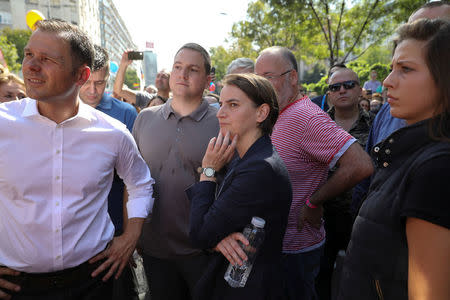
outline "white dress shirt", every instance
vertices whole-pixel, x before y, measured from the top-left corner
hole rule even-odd
[[[51,272],[77,266],[102,251],[113,238],[114,228],[107,211],[107,199],[113,180],[114,168],[126,184],[129,194],[127,206],[128,218],[146,218],[153,205],[152,190],[153,179],[146,164],[140,155],[133,138],[124,124],[79,101],[79,109],[77,115],[59,124],[39,114],[36,100],[27,99],[0,104],[0,264],[16,270],[32,273]]]

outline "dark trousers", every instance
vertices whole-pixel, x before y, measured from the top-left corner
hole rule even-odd
[[[349,209],[327,209],[325,206],[324,215],[326,238],[323,255],[321,262],[320,271],[316,283],[316,289],[320,300],[328,300],[332,299],[332,280],[336,258],[339,250],[346,250],[348,244],[350,239],[353,222],[352,216]]]
[[[112,279],[113,283],[113,293],[112,300],[134,300],[139,298],[135,290],[134,282],[133,281],[132,268],[128,263],[124,269],[121,275],[118,279]]]
[[[17,293],[9,292],[12,296],[12,300],[96,300],[101,299],[109,300],[112,298],[113,282],[113,278],[103,283],[102,278],[106,273],[107,270],[100,274],[96,277],[92,279],[91,274],[99,264],[89,265],[87,262],[78,267],[52,273],[36,274],[32,274],[22,273],[18,276],[3,276],[6,280],[17,284],[21,286],[21,291]]]
[[[323,246],[307,252],[295,254],[283,254],[282,263],[285,279],[285,285],[286,299],[293,300],[317,300],[317,294],[315,288],[315,281],[320,269],[320,261],[323,251]]]
[[[144,266],[149,286],[150,295],[152,300],[187,300],[192,299],[192,294],[197,283],[204,271],[209,261],[207,255],[203,254],[175,259],[161,259],[150,256],[144,253],[143,258]]]

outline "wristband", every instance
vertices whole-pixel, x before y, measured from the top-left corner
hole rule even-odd
[[[314,209],[319,207],[315,205],[310,202],[310,199],[307,199],[305,205],[306,203],[306,207],[307,206]]]

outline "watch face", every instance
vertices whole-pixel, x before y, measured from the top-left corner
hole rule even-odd
[[[213,177],[215,173],[214,169],[210,168],[205,168],[204,170],[204,174],[208,177]]]

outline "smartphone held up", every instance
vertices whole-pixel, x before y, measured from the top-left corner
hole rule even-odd
[[[143,52],[141,51],[131,51],[129,52],[128,53],[128,59],[131,60],[143,60]]]

